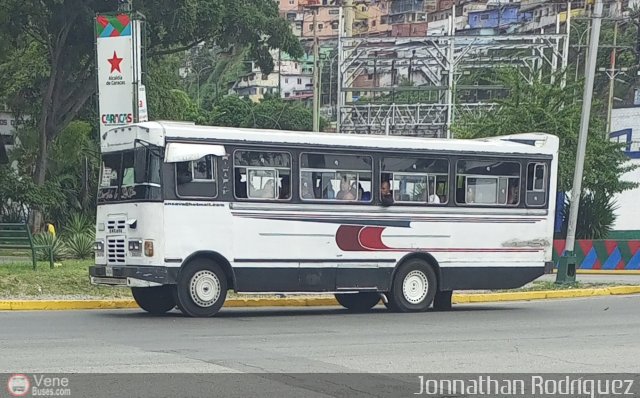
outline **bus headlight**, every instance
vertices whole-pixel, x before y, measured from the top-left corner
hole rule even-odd
[[[154,254],[154,246],[153,241],[145,241],[144,244],[144,250],[145,256],[150,257],[152,257]]]
[[[94,251],[96,256],[100,257],[104,256],[104,242],[101,240],[94,242]]]
[[[128,249],[132,256],[139,256],[141,255],[142,247],[142,240],[130,240],[128,243]]]

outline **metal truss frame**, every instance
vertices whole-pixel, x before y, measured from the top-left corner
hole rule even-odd
[[[342,133],[405,134],[428,136],[451,137],[451,126],[456,112],[462,113],[477,112],[496,109],[496,105],[491,103],[456,103],[457,87],[462,77],[472,75],[474,70],[492,68],[511,68],[517,70],[521,78],[530,84],[536,80],[551,84],[555,83],[556,74],[567,55],[563,53],[563,42],[567,36],[562,34],[508,34],[496,36],[478,36],[456,35],[413,37],[340,38],[338,44],[338,102],[337,119],[338,131]],[[377,103],[375,99],[364,105],[352,100],[352,92],[368,90],[383,93],[410,91],[437,91],[438,102],[409,104]],[[401,73],[411,77],[418,70],[422,80],[417,87],[403,87],[392,76]],[[374,75],[372,87],[354,87],[356,78],[365,74]],[[378,75],[391,75],[391,82],[381,83]]]

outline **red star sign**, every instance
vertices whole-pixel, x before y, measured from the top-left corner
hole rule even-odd
[[[123,58],[118,58],[118,57],[115,51],[114,50],[113,58],[109,59],[108,60],[108,61],[111,65],[111,69],[110,73],[112,73],[116,70],[121,73],[120,64],[122,62]]]

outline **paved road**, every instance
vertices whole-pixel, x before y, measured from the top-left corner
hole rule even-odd
[[[219,317],[211,319],[184,318],[178,312],[165,317],[154,317],[136,310],[71,311],[57,312],[0,312],[0,372],[355,372],[637,372],[640,355],[640,295],[596,298],[458,306],[454,311],[416,314],[393,314],[380,308],[369,314],[348,314],[336,308],[307,309],[299,308],[271,309],[223,309]]]

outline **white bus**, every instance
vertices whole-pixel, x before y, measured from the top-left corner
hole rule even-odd
[[[239,293],[333,294],[344,307],[356,311],[369,310],[381,301],[391,310],[403,312],[450,308],[453,290],[517,288],[539,277],[551,259],[559,140],[554,135],[525,134],[478,140],[433,139],[276,131],[201,126],[169,122],[148,122],[108,131],[101,137],[102,169],[98,195],[96,257],[90,275],[92,284],[127,286],[142,309],[158,315],[177,307],[188,316],[213,316],[222,307],[229,289]]]

